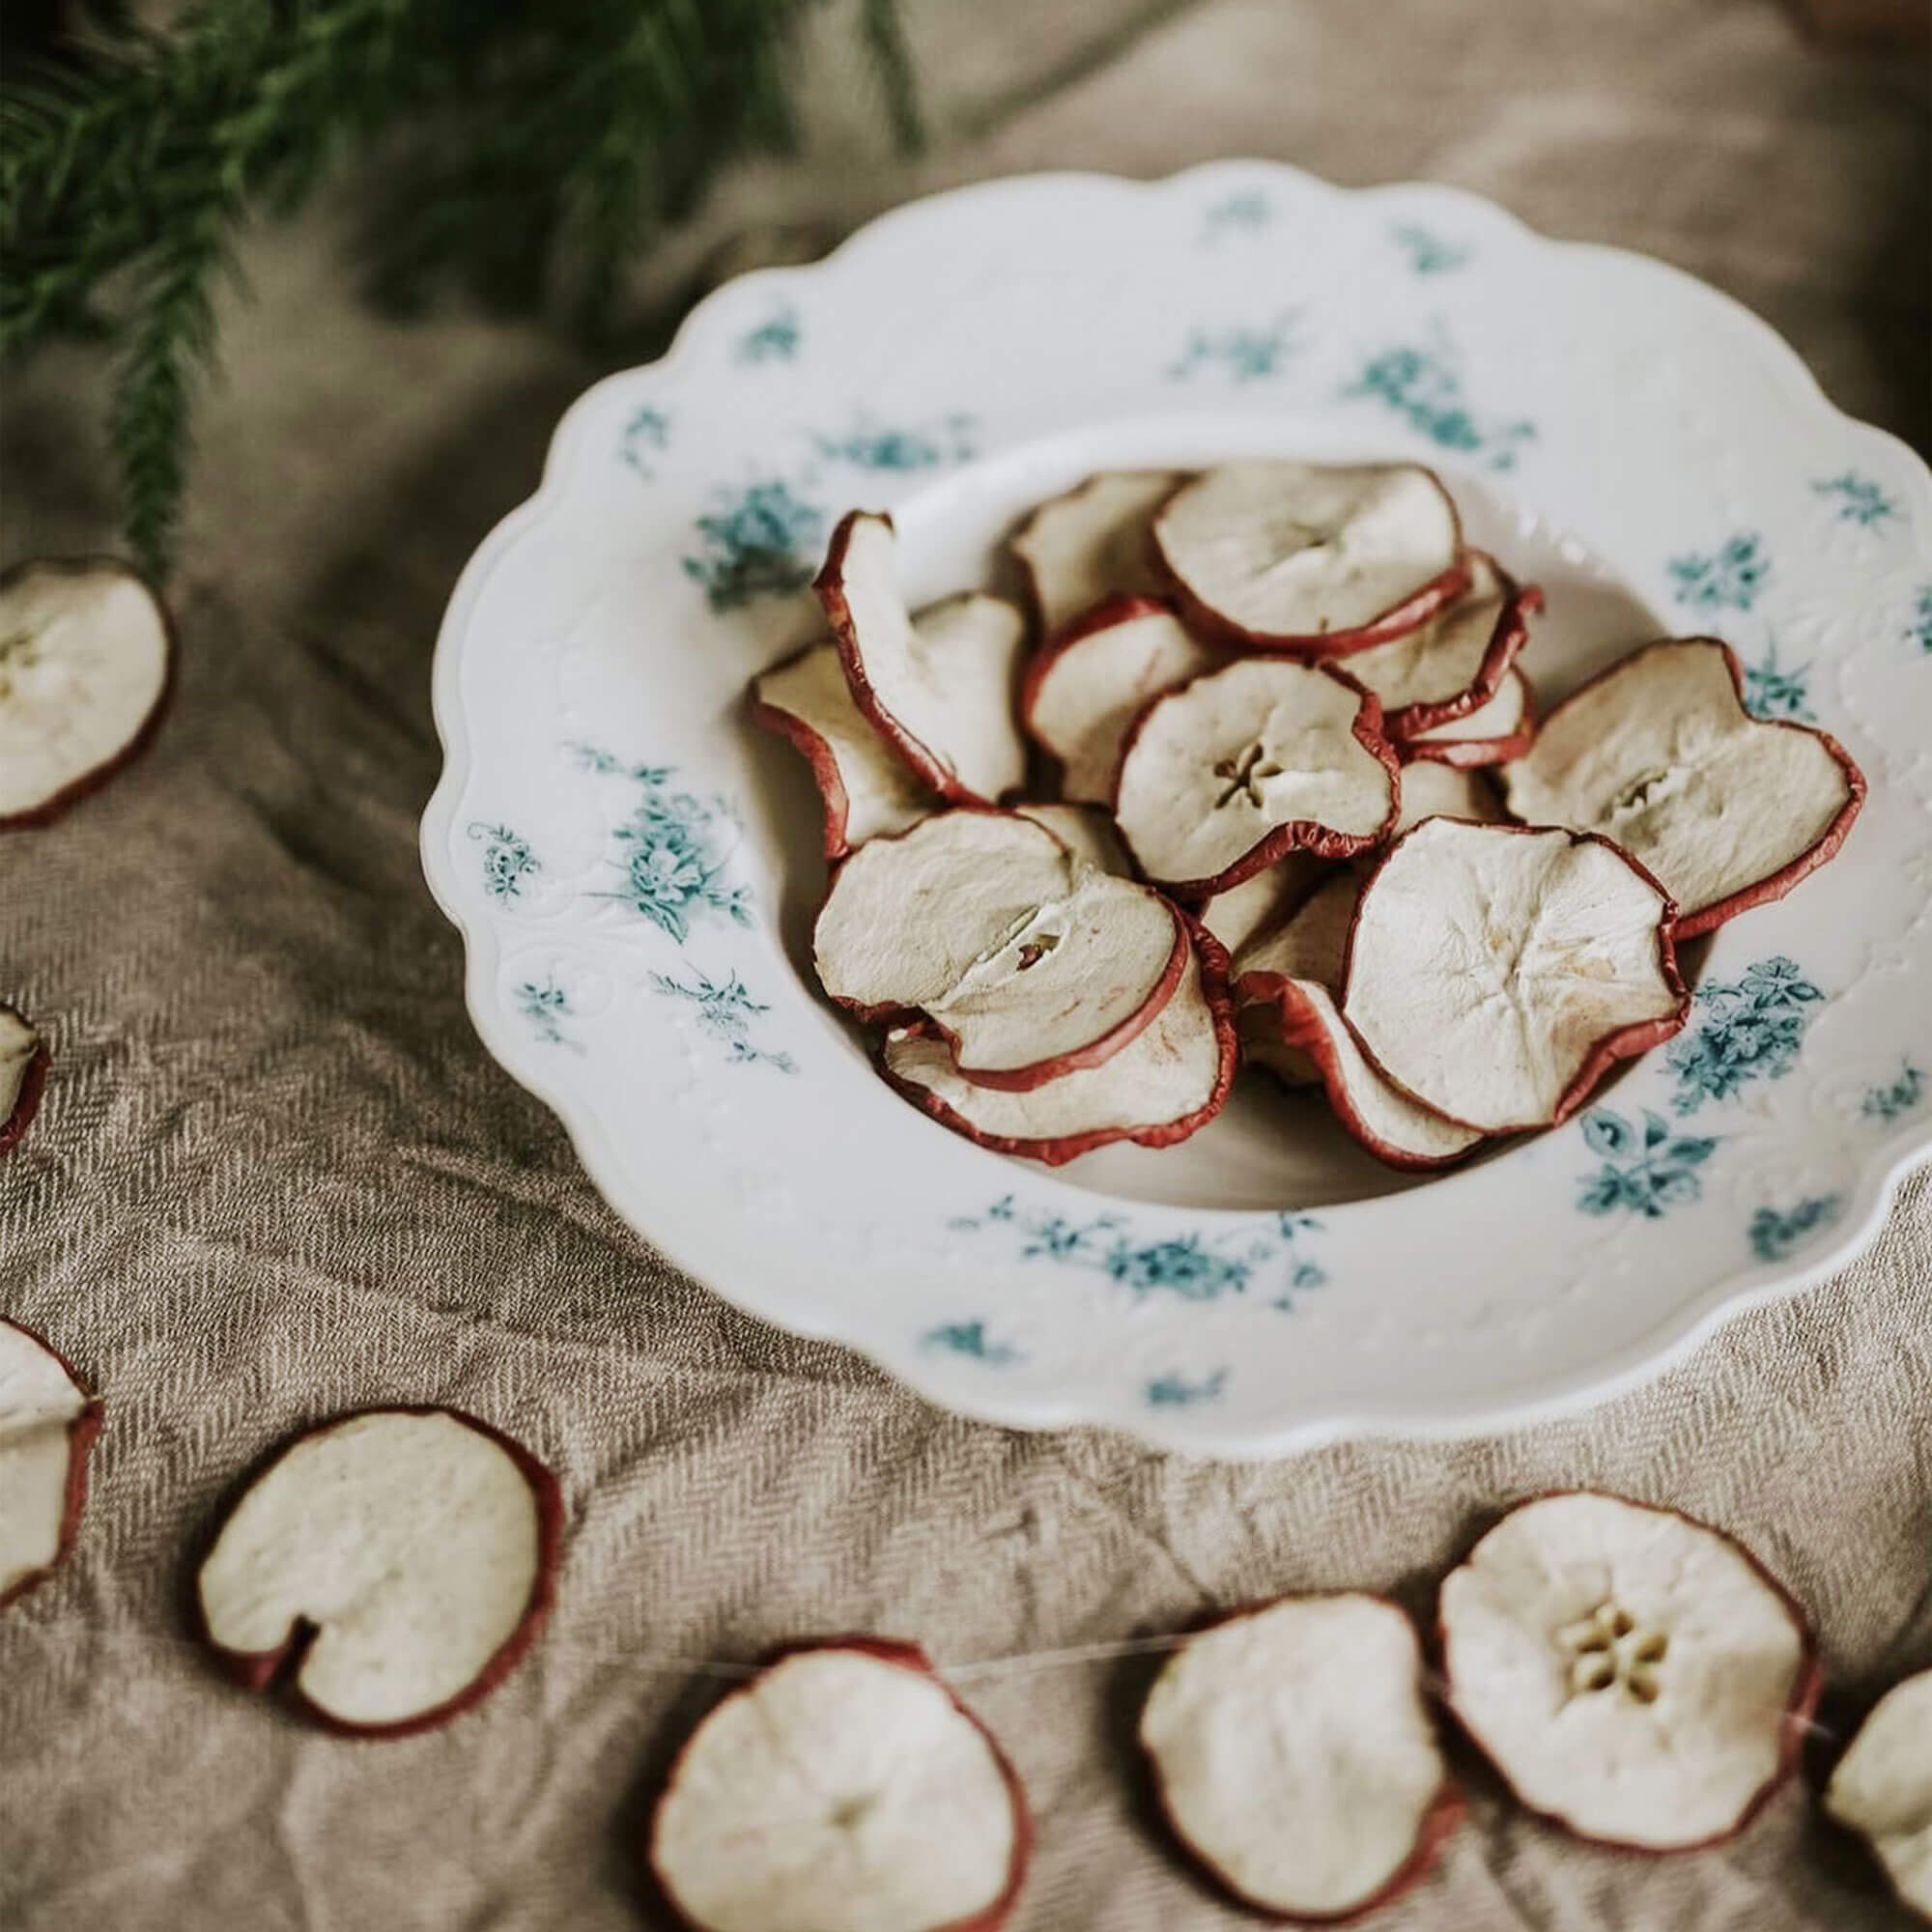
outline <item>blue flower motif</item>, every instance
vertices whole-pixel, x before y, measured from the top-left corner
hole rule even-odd
[[[1169,381],[1186,380],[1202,369],[1216,367],[1236,385],[1275,375],[1299,349],[1295,336],[1300,310],[1284,310],[1265,327],[1236,327],[1215,334],[1198,327],[1191,331],[1181,355],[1163,372]]]
[[[743,335],[736,345],[735,357],[740,362],[756,364],[771,360],[791,360],[796,356],[802,340],[802,329],[798,313],[790,302],[781,302],[762,323]]]
[[[581,1053],[582,1045],[565,1034],[558,1023],[559,1019],[574,1016],[567,992],[556,984],[554,976],[541,982],[526,980],[517,987],[515,996],[519,1012],[534,1029],[539,1039],[546,1043],[569,1046]]]
[[[1107,1257],[1105,1267],[1110,1277],[1136,1291],[1168,1290],[1187,1300],[1211,1300],[1226,1293],[1241,1293],[1248,1284],[1250,1265],[1245,1259],[1218,1254],[1208,1248],[1197,1234],[1136,1247],[1122,1239]]]
[[[977,453],[976,417],[954,412],[926,425],[890,429],[879,426],[861,411],[852,429],[841,437],[812,436],[813,444],[822,458],[874,470],[909,472],[971,460]]]
[[[1370,397],[1381,401],[1411,427],[1446,450],[1485,457],[1489,469],[1502,472],[1514,468],[1520,445],[1536,437],[1535,425],[1527,419],[1502,421],[1478,415],[1464,398],[1459,358],[1438,326],[1429,346],[1402,345],[1385,350],[1366,362],[1355,382],[1342,389],[1344,398]]]
[[[712,511],[696,519],[694,527],[699,550],[681,559],[685,573],[702,587],[712,611],[722,612],[736,609],[762,594],[784,594],[802,587],[812,574],[810,558],[822,545],[825,516],[816,505],[799,498],[783,479],[770,478],[715,493]]]
[[[1208,208],[1204,214],[1200,238],[1202,245],[1212,246],[1227,235],[1237,232],[1256,233],[1267,226],[1273,215],[1272,205],[1264,191],[1254,189],[1233,192]]]
[[[1873,480],[1849,469],[1835,476],[1813,481],[1810,486],[1815,495],[1835,500],[1837,520],[1869,529],[1879,527],[1898,515],[1899,505]]]
[[[1674,1137],[1667,1121],[1646,1109],[1641,1129],[1612,1110],[1598,1108],[1583,1117],[1582,1133],[1587,1148],[1604,1158],[1604,1166],[1581,1181],[1577,1204],[1582,1212],[1602,1217],[1622,1209],[1651,1219],[1662,1218],[1671,1208],[1699,1199],[1702,1182],[1696,1171],[1709,1159],[1719,1143],[1716,1138]]]
[[[1923,654],[1932,655],[1932,582],[1928,582],[1918,589],[1912,614],[1902,635],[1907,642],[1916,642]]]
[[[1747,709],[1761,719],[1814,721],[1815,715],[1809,705],[1806,681],[1810,664],[1788,668],[1778,666],[1775,639],[1768,643],[1763,662],[1744,667],[1745,700]]]
[[[1783,1260],[1812,1232],[1835,1223],[1842,1213],[1843,1202],[1839,1195],[1806,1198],[1785,1212],[1764,1206],[1755,1212],[1747,1228],[1748,1244],[1758,1260],[1769,1263]]]
[[[1886,1087],[1875,1086],[1867,1091],[1861,1102],[1861,1113],[1866,1118],[1890,1122],[1915,1110],[1922,1097],[1924,1077],[1920,1069],[1909,1061],[1903,1061],[1899,1075]]]
[[[691,982],[653,971],[648,978],[658,993],[686,1001],[694,1007],[699,1028],[727,1046],[727,1062],[736,1065],[768,1065],[784,1073],[796,1072],[796,1064],[789,1054],[772,1052],[754,1045],[750,1037],[753,1019],[770,1011],[769,1005],[754,999],[734,970],[723,982],[715,982],[701,973],[696,973]]]
[[[1420,276],[1450,272],[1464,266],[1472,258],[1473,250],[1465,244],[1450,242],[1420,223],[1400,223],[1390,227],[1388,234],[1391,241],[1408,255],[1410,269]]]
[[[939,1324],[925,1332],[920,1339],[921,1347],[930,1350],[944,1349],[972,1357],[990,1366],[1008,1366],[1023,1360],[1025,1355],[1015,1346],[990,1339],[983,1320]]]
[[[1667,565],[1677,602],[1698,611],[1712,611],[1727,609],[1749,611],[1771,569],[1770,559],[1764,553],[1760,536],[1753,532],[1739,532],[1728,539],[1713,553],[1688,553],[1670,559]]]
[[[521,898],[526,881],[543,868],[526,841],[507,826],[473,820],[466,829],[469,839],[484,841],[483,871],[485,891],[499,903]]]
[[[1175,1371],[1149,1381],[1145,1387],[1145,1401],[1152,1406],[1177,1406],[1213,1401],[1223,1393],[1229,1378],[1229,1370],[1225,1367],[1201,1379],[1189,1380]]]
[[[1788,956],[1776,955],[1750,964],[1736,982],[1707,980],[1696,989],[1695,1004],[1709,1014],[1694,1034],[1680,1035],[1666,1049],[1665,1064],[1678,1076],[1672,1110],[1683,1117],[1693,1113],[1707,1100],[1724,1100],[1754,1080],[1783,1078],[1796,1063],[1805,1027],[1825,996]]]
[[[639,409],[627,422],[621,439],[620,452],[623,462],[647,481],[655,476],[650,456],[667,448],[670,425],[668,414],[654,405],[647,405]]]

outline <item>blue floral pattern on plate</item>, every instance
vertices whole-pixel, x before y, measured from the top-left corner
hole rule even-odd
[[[526,840],[505,824],[472,820],[466,829],[469,838],[484,842],[483,874],[485,892],[500,904],[521,898],[526,882],[543,869]]]
[[[515,990],[516,1009],[531,1026],[538,1039],[547,1044],[562,1045],[582,1053],[582,1044],[563,1032],[559,1020],[574,1016],[567,991],[557,985],[553,975],[540,982],[533,980],[522,981]]]
[[[1482,415],[1471,407],[1464,394],[1460,357],[1438,325],[1427,345],[1406,344],[1391,347],[1369,358],[1352,384],[1341,390],[1344,398],[1373,398],[1383,403],[1406,423],[1444,450],[1483,458],[1486,468],[1500,472],[1514,469],[1520,446],[1536,437],[1535,423],[1525,418],[1502,419]]]
[[[1767,1206],[1756,1209],[1747,1230],[1750,1249],[1760,1262],[1775,1263],[1786,1259],[1809,1235],[1836,1223],[1843,1210],[1843,1199],[1836,1194],[1805,1198],[1785,1211]]]
[[[1738,532],[1723,542],[1717,550],[1707,553],[1686,553],[1668,560],[1667,569],[1676,601],[1697,611],[1711,612],[1729,609],[1749,612],[1770,572],[1771,562],[1757,532]]]
[[[1582,1135],[1588,1149],[1604,1158],[1598,1172],[1583,1179],[1577,1206],[1585,1213],[1604,1217],[1621,1209],[1652,1220],[1701,1197],[1702,1185],[1698,1172],[1719,1146],[1718,1138],[1675,1135],[1667,1120],[1645,1109],[1641,1130],[1612,1109],[1597,1108],[1582,1117]]]
[[[1273,205],[1264,190],[1238,190],[1223,197],[1208,207],[1203,217],[1199,239],[1204,246],[1213,246],[1226,237],[1236,234],[1254,235],[1264,229],[1273,219]]]
[[[1229,1370],[1223,1367],[1203,1378],[1190,1379],[1174,1371],[1148,1381],[1145,1386],[1145,1400],[1151,1406],[1186,1406],[1214,1401],[1223,1394],[1229,1379]]]
[[[852,429],[838,438],[815,434],[811,440],[820,457],[867,469],[899,472],[911,472],[969,461],[977,455],[977,418],[965,412],[951,413],[926,424],[890,428],[879,426],[861,411]]]
[[[645,405],[637,410],[625,424],[620,445],[620,455],[623,462],[644,480],[652,480],[656,476],[652,459],[667,448],[670,431],[670,418],[665,411],[654,405]]]
[[[788,1053],[771,1051],[755,1045],[751,1038],[753,1020],[771,1011],[768,1004],[755,1000],[734,970],[722,981],[715,981],[698,972],[689,981],[654,971],[649,976],[651,986],[661,995],[684,1001],[694,1009],[699,1029],[724,1045],[730,1065],[765,1065],[786,1074],[797,1072],[796,1063]]]
[[[919,1340],[923,1349],[947,1350],[975,1359],[992,1367],[1009,1366],[1024,1360],[1024,1354],[1017,1347],[992,1338],[983,1320],[971,1320],[939,1324],[925,1331]]]
[[[797,310],[790,302],[780,302],[763,321],[739,338],[734,353],[738,362],[755,364],[775,360],[790,361],[796,357],[802,342],[802,327]]]
[[[1825,996],[1788,956],[1776,955],[1750,964],[1737,981],[1705,980],[1695,991],[1693,1004],[1708,1015],[1694,1033],[1682,1034],[1666,1047],[1665,1064],[1678,1078],[1671,1108],[1679,1117],[1692,1114],[1708,1100],[1725,1100],[1758,1078],[1780,1079],[1789,1073],[1797,1061],[1804,1030]]]
[[[810,581],[827,528],[824,512],[781,478],[768,477],[713,493],[712,507],[694,522],[696,550],[681,558],[684,573],[701,587],[714,613],[736,610],[760,595],[795,592]]]
[[[1390,241],[1407,256],[1409,269],[1418,275],[1428,276],[1451,272],[1466,265],[1473,257],[1473,249],[1466,244],[1450,242],[1435,231],[1418,222],[1393,224],[1388,231]]]
[[[1179,356],[1163,371],[1168,381],[1186,381],[1204,370],[1217,371],[1237,385],[1276,375],[1300,348],[1295,336],[1300,317],[1299,309],[1287,309],[1263,326],[1236,326],[1217,332],[1200,327],[1192,329]]]
[[[1760,719],[1815,722],[1815,715],[1810,706],[1807,686],[1810,663],[1793,667],[1779,666],[1776,641],[1771,639],[1761,662],[1743,667],[1746,707]]]
[[[1902,636],[1909,642],[1916,642],[1922,653],[1932,656],[1932,581],[1918,588],[1911,615]]]
[[[1834,502],[1836,520],[1869,529],[1878,528],[1899,515],[1899,506],[1875,480],[1851,469],[1832,477],[1812,481],[1812,492]]]
[[[1889,1084],[1870,1088],[1861,1099],[1861,1112],[1863,1117],[1887,1122],[1894,1122],[1917,1109],[1923,1095],[1924,1076],[1921,1070],[1908,1059],[1901,1063],[1900,1073]]]

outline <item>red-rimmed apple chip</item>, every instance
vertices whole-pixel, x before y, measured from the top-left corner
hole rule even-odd
[[[1726,1536],[1674,1513],[1599,1494],[1573,1492],[1541,1497],[1516,1507],[1441,1583],[1438,1612],[1448,1703],[1522,1804],[1592,1840],[1650,1853],[1690,1849],[1724,1840],[1744,1826],[1793,1767],[1820,1684],[1812,1635],[1799,1607],[1752,1557]]]
[[[1377,700],[1335,671],[1284,659],[1241,659],[1151,701],[1130,731],[1118,780],[1116,816],[1127,845],[1148,876],[1192,895],[1224,892],[1293,850],[1343,858],[1387,838],[1399,810],[1397,757],[1381,734]]]
[[[329,1728],[361,1735],[395,1736],[429,1728],[479,1700],[505,1676],[531,1641],[549,1610],[562,1507],[554,1478],[520,1444],[453,1408],[371,1408],[333,1419],[296,1436],[256,1472],[227,1516],[197,1575],[197,1601],[203,1632],[230,1674],[249,1690],[265,1690],[288,1667],[296,1704]]]
[[[1279,1064],[1290,1084],[1302,1084],[1303,1069],[1312,1066],[1341,1125],[1362,1146],[1389,1166],[1416,1170],[1435,1168],[1463,1156],[1486,1137],[1479,1131],[1454,1123],[1392,1087],[1368,1061],[1328,988],[1319,982],[1262,972],[1244,973],[1236,984],[1241,1043],[1250,1057],[1268,1066]]]
[[[1210,469],[1174,493],[1153,520],[1153,543],[1187,615],[1203,633],[1236,644],[1324,657],[1359,650],[1413,629],[1461,593],[1470,579],[1455,505],[1432,471],[1413,465],[1333,467],[1292,462],[1244,461]]]
[[[1285,918],[1254,938],[1236,957],[1236,976],[1256,973],[1314,981],[1334,991],[1342,985],[1349,943],[1363,882],[1360,872],[1350,867],[1318,883]]]
[[[1428,817],[1440,815],[1492,823],[1502,822],[1506,816],[1494,788],[1472,769],[1422,758],[1403,765],[1401,776],[1401,810],[1395,829],[1398,836]]]
[[[36,1115],[43,1095],[50,1063],[49,1051],[38,1031],[14,1008],[0,1002],[0,1156],[9,1152],[21,1141]]]
[[[1400,748],[1407,771],[1414,763],[1436,762],[1463,769],[1488,768],[1524,755],[1536,740],[1533,688],[1524,673],[1513,665],[1492,696],[1469,714],[1406,740]]]
[[[823,847],[826,858],[835,860],[874,836],[903,830],[937,808],[937,799],[869,724],[852,699],[837,646],[826,641],[809,646],[753,681],[753,720],[790,741],[808,761],[820,791],[824,816]]]
[[[1197,916],[1232,954],[1237,954],[1258,934],[1275,926],[1303,902],[1314,886],[1332,869],[1330,863],[1311,853],[1294,851],[1231,888],[1215,894],[1201,902]]]
[[[1163,1667],[1145,1704],[1138,1731],[1162,1808],[1181,1845],[1231,1896],[1252,1909],[1297,1923],[1341,1923],[1391,1899],[1421,1878],[1462,1808],[1436,1739],[1426,1697],[1419,1641],[1406,1614],[1373,1595],[1339,1594],[1285,1599],[1233,1614],[1189,1637]]]
[[[1350,655],[1348,672],[1377,696],[1382,705],[1385,732],[1398,743],[1469,715],[1492,697],[1528,638],[1528,616],[1543,606],[1539,587],[1520,588],[1485,552],[1467,552],[1470,579],[1463,594],[1419,626],[1401,637]]]
[[[1076,858],[1099,870],[1124,878],[1132,876],[1132,864],[1121,842],[1110,813],[1096,807],[1066,803],[1020,804],[1012,808],[1016,812],[1050,831]]]
[[[0,1608],[12,1603],[43,1580],[71,1547],[85,1502],[87,1453],[99,1426],[100,1405],[79,1382],[69,1364],[35,1332],[0,1317]]]
[[[1040,504],[1014,532],[1009,545],[1025,573],[1042,631],[1049,636],[1106,597],[1149,593],[1157,587],[1148,528],[1154,511],[1181,480],[1179,473],[1169,471],[1100,472],[1073,490]]]
[[[170,617],[154,591],[128,567],[108,558],[28,560],[0,574],[0,831],[42,824],[103,781],[144,747],[157,724],[171,677],[174,643]]]
[[[1873,1708],[1833,1770],[1824,1800],[1829,1815],[1865,1838],[1904,1903],[1932,1921],[1932,1669],[1897,1683]]]
[[[1109,1059],[1141,1034],[1173,995],[1186,964],[1189,943],[1179,913],[1151,889],[1085,865],[1037,821],[1015,814],[953,810],[924,820],[903,835],[871,840],[840,866],[818,918],[813,944],[819,979],[830,997],[867,1017],[923,1010],[952,1041],[959,1072],[981,1085],[1025,1090]]]
[[[1533,749],[1503,774],[1511,811],[1525,821],[1567,825],[1610,837],[1650,868],[1678,902],[1680,937],[1707,931],[1754,905],[1778,898],[1838,850],[1861,808],[1866,781],[1840,744],[1815,726],[1755,719],[1745,706],[1740,667],[1729,647],[1713,638],[1660,639],[1634,652],[1572,695],[1547,718]]]
[[[860,709],[923,783],[956,804],[991,804],[1025,781],[1026,753],[1014,718],[1015,684],[1027,628],[1017,608],[976,591],[948,599],[913,617],[898,587],[894,525],[884,514],[852,511],[837,526],[826,561],[813,585],[834,630],[852,696]]]
[[[1155,1149],[1183,1141],[1220,1112],[1232,1082],[1237,1058],[1224,952],[1212,937],[1197,927],[1187,968],[1173,997],[1140,1036],[1107,1061],[1022,1093],[991,1089],[962,1078],[943,1038],[923,1025],[893,1031],[884,1041],[880,1068],[895,1087],[941,1122],[987,1149],[1058,1165],[1109,1143],[1125,1140]]]
[[[948,1689],[917,1647],[867,1637],[849,1637],[790,1649],[727,1695],[701,1719],[675,1759],[651,1818],[647,1858],[660,1888],[679,1918],[697,1932],[997,1932],[1019,1895],[1031,1847],[1032,1826],[1019,1779],[988,1731]]]
[[[1198,642],[1165,603],[1150,597],[1110,599],[1058,635],[1028,666],[1022,684],[1021,714],[1029,733],[1059,762],[1063,797],[1111,805],[1124,739],[1136,716],[1151,697],[1184,683],[1220,662],[1222,654]]]
[[[1671,901],[1655,880],[1622,850],[1596,836],[1434,818],[1402,837],[1363,889],[1350,946],[1342,1009],[1381,1072],[1410,1095],[1451,1120],[1492,1134],[1545,1126],[1567,1118],[1618,1059],[1641,1052],[1679,1031],[1689,1003],[1670,943]]]

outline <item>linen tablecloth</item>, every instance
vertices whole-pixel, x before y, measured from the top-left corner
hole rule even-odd
[[[1838,1724],[1895,1674],[1932,1662],[1932,1186],[1909,1180],[1876,1247],[1834,1281],[1739,1320],[1654,1384],[1574,1419],[1462,1445],[1343,1444],[1268,1466],[1188,1461],[1091,1432],[1029,1435],[948,1418],[843,1350],[772,1332],[678,1276],[600,1203],[554,1121],[487,1059],[462,1009],[460,948],[420,881],[414,822],[438,773],[427,663],[442,603],[469,551],[533,484],[552,422],[599,368],[548,333],[450,315],[402,326],[355,304],[343,254],[355,208],[251,241],[252,301],[228,314],[226,383],[207,399],[177,602],[185,646],[174,710],[150,756],[50,831],[0,842],[0,988],[49,1025],[57,1066],[40,1125],[0,1175],[0,1308],[43,1329],[103,1390],[109,1406],[80,1546],[61,1575],[0,1620],[0,1923],[17,1932],[635,1927],[644,1913],[638,1843],[654,1774],[714,1686],[678,1660],[748,1658],[785,1635],[864,1628],[918,1638],[950,1666],[1024,1773],[1040,1831],[1020,1924],[1061,1932],[1233,1925],[1149,1833],[1126,1759],[1145,1663],[1029,1657],[1175,1628],[1207,1607],[1302,1587],[1375,1586],[1423,1607],[1434,1577],[1510,1497],[1550,1485],[1599,1484],[1697,1512],[1746,1538],[1816,1615]],[[1841,406],[1924,442],[1929,426],[1925,88],[1909,67],[1824,57],[1770,0],[1571,0],[1571,4],[1217,0],[1195,5],[925,3],[911,10],[936,141],[917,163],[883,158],[840,22],[828,19],[805,66],[811,136],[803,160],[741,168],[639,275],[639,299],[667,304],[731,237],[741,260],[823,238],[917,190],[990,174],[1066,165],[1150,176],[1224,153],[1281,156],[1345,184],[1427,176],[1489,193],[1545,231],[1647,249],[1735,293],[1787,333]],[[187,1640],[182,1604],[192,1556],[236,1473],[285,1431],[340,1407],[388,1400],[459,1403],[527,1440],[560,1474],[570,1517],[557,1612],[532,1656],[483,1707],[435,1735],[380,1745],[327,1738],[219,1681]],[[1468,1766],[1473,1809],[1433,1880],[1374,1922],[1412,1927],[1882,1927],[1894,1910],[1795,1788],[1724,1850],[1657,1861],[1582,1849],[1514,1810]],[[112,541],[92,365],[51,356],[11,389],[4,425],[6,555]]]

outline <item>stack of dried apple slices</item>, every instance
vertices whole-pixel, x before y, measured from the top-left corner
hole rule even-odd
[[[1715,639],[1662,639],[1634,650],[1538,722],[1521,660],[1544,593],[1464,540],[1454,499],[1426,468],[1250,460],[1195,472],[1108,471],[1036,508],[1010,539],[1033,613],[975,591],[914,614],[899,590],[891,519],[856,510],[840,523],[816,586],[834,633],[754,680],[753,714],[802,750],[819,784],[832,882],[817,924],[814,964],[831,998],[884,1033],[877,1054],[884,1077],[935,1118],[986,1147],[1058,1163],[1114,1139],[1171,1146],[1214,1117],[1237,1053],[1292,1084],[1321,1088],[1344,1129],[1391,1166],[1430,1168],[1571,1115],[1617,1062],[1670,1037],[1687,1016],[1676,944],[1784,892],[1837,851],[1865,787],[1845,751],[1815,727],[1751,717],[1734,657]]]

